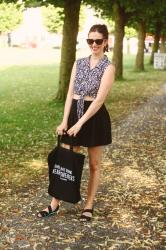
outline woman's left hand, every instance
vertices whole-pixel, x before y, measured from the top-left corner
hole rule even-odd
[[[82,126],[77,122],[75,125],[70,128],[67,132],[68,135],[71,136],[73,135],[74,136],[78,135],[77,134],[80,130]]]

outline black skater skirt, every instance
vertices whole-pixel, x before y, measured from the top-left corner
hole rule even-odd
[[[81,129],[76,136],[72,140],[73,146],[79,146],[90,147],[106,145],[111,143],[112,141],[111,128],[111,122],[109,114],[104,104],[103,104],[99,110],[83,125]],[[69,116],[68,121],[68,129],[74,125],[78,120],[77,111],[77,100],[73,99]],[[70,145],[71,143],[71,137],[67,135],[63,135],[61,141],[63,143]],[[92,101],[84,101],[84,113],[85,113]]]

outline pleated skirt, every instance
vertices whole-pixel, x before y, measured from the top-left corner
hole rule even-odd
[[[73,146],[76,146],[93,147],[111,144],[112,140],[111,127],[111,122],[109,114],[104,104],[103,104],[99,110],[84,124],[83,125],[81,129],[76,136],[77,137],[72,137],[71,141],[71,137],[66,134],[62,136],[61,141],[61,142],[70,145],[72,142]],[[68,120],[68,129],[72,127],[73,125],[77,123],[78,119],[77,112],[77,100],[73,99],[72,103]],[[93,101],[84,101],[84,114],[88,108],[92,102]]]

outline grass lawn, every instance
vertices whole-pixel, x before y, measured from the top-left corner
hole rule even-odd
[[[26,184],[30,179],[37,178],[40,174],[45,173],[47,165],[47,155],[55,143],[55,129],[61,120],[63,113],[63,104],[54,100],[58,82],[59,63],[56,58],[49,58],[45,61],[37,57],[35,63],[18,63],[14,65],[7,63],[0,65],[0,169],[0,176],[2,188],[1,194],[3,196],[8,183],[9,190],[12,186],[13,190],[21,184]],[[158,90],[161,83],[166,82],[166,76],[165,71],[160,71],[154,70],[152,66],[147,65],[148,57],[146,59],[145,72],[134,72],[133,68],[135,56],[128,56],[124,58],[124,80],[115,82],[113,86],[111,94],[107,100],[106,104],[110,112],[112,120],[115,124],[138,105],[144,102]],[[53,49],[50,53],[54,53]]]

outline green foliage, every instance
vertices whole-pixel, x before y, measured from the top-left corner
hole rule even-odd
[[[107,19],[109,18],[106,18],[106,24],[108,28],[109,34],[114,34],[115,28],[115,23],[111,18]]]
[[[64,8],[64,4],[65,0],[41,0],[42,4],[42,5],[46,5],[47,6],[49,4],[56,6],[54,7],[59,7]]]
[[[105,18],[104,16],[104,22],[107,26],[109,34],[114,34],[115,28],[115,22],[111,16],[110,17],[106,16]],[[102,19],[103,17],[103,16],[101,12],[101,10],[96,9],[95,12],[95,16],[97,16],[97,17]]]
[[[113,12],[113,4],[117,2],[124,11],[125,13],[125,20],[127,25],[132,27],[137,28],[137,23],[141,21],[142,21],[146,24],[148,32],[154,32],[156,24],[156,22],[160,21],[162,25],[163,34],[165,34],[166,26],[165,28],[166,12],[166,1],[164,0],[140,0],[138,5],[138,1],[136,0],[130,1],[132,0],[121,0],[117,1],[113,0],[95,0],[97,1],[89,0],[84,0],[85,3],[89,4],[97,10],[103,17],[112,18],[114,19]]]
[[[166,34],[166,2],[165,4],[161,4],[164,2],[161,0],[159,1],[157,1],[154,9],[153,12],[150,13],[150,16],[148,24],[147,31],[152,34],[155,34],[156,32],[156,27],[159,27],[160,29],[160,33],[165,36]]]
[[[13,30],[21,23],[23,16],[22,11],[23,13],[23,7],[24,6],[13,3],[4,3],[0,4],[0,32],[9,32]]]
[[[34,0],[25,0],[23,1],[25,5],[25,6],[31,8],[32,7],[33,8],[42,6],[44,1],[42,0],[40,1],[36,0],[38,1]]]
[[[57,1],[53,0],[0,0],[0,3],[19,3],[19,2],[23,4],[26,7],[33,7],[48,6],[46,5],[51,4],[57,7],[64,7],[64,0],[55,0]]]
[[[125,27],[125,35],[127,39],[134,37],[138,36],[137,35],[137,32],[134,28],[126,26]]]
[[[42,11],[44,19],[44,23],[46,26],[49,32],[62,33],[63,23],[64,17],[64,13],[62,8],[58,7],[54,7],[53,5],[49,4],[47,7],[45,6],[42,7]]]

